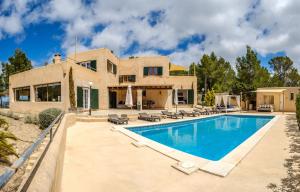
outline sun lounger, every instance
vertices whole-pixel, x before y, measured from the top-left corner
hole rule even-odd
[[[260,105],[257,107],[257,111],[260,112],[273,112],[274,110],[273,105],[263,104],[265,105]]]
[[[126,124],[124,123],[128,124],[128,120],[121,118],[116,114],[112,114],[108,115],[108,121],[115,124]]]
[[[145,113],[139,113],[138,119],[142,120],[151,121],[153,122],[157,120],[160,121],[161,119],[161,117],[157,115],[152,115]]]
[[[121,119],[129,121],[129,119],[127,115],[128,114],[121,114]]]
[[[181,114],[169,112],[167,111],[161,111],[164,116],[165,114],[168,118],[177,119],[180,117],[183,118],[183,116]]]
[[[206,110],[198,109],[197,108],[193,110],[196,112],[197,112],[202,115],[209,115],[209,114]]]
[[[193,112],[188,112],[184,110],[179,110],[179,111],[182,115],[183,116],[190,116],[197,117],[195,116],[199,115],[199,113],[192,111]]]

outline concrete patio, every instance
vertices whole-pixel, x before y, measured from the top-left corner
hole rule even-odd
[[[92,123],[78,122],[73,126],[68,128],[61,187],[61,191],[196,191],[270,191],[265,187],[271,182],[279,183],[281,177],[284,177],[286,171],[283,166],[284,160],[288,155],[288,146],[289,142],[285,132],[286,125],[285,124],[286,117],[282,116],[272,128],[268,131],[264,137],[240,163],[233,170],[229,175],[223,178],[201,171],[188,176],[178,171],[171,167],[176,161],[157,152],[147,147],[137,148],[130,144],[133,140],[118,132],[111,131],[112,124],[104,122],[98,122]],[[130,124],[134,124],[145,123],[138,120],[136,121],[131,121]]]

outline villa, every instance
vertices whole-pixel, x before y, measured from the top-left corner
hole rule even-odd
[[[104,48],[72,54],[68,56],[63,61],[58,53],[55,55],[52,63],[42,67],[29,70],[10,76],[9,81],[10,109],[15,112],[31,112],[35,113],[50,107],[55,107],[67,111],[70,107],[70,81],[69,76],[71,71],[73,76],[76,107],[84,110],[89,109],[90,105],[93,110],[101,109],[122,108],[126,108],[125,104],[126,92],[129,85],[132,87],[133,107],[153,109],[172,109],[173,105],[174,90],[178,89],[178,103],[182,106],[192,106],[196,103],[197,85],[197,80],[195,76],[174,76],[170,75],[170,68],[179,69],[170,64],[169,58],[164,56],[142,57],[118,58],[111,50]]]

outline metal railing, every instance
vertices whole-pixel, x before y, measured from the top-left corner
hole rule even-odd
[[[57,129],[55,130],[53,132],[53,128],[56,123],[58,123],[58,124],[57,128],[59,127],[59,124],[65,112],[61,112],[51,124],[44,130],[34,142],[31,146],[29,146],[17,160],[9,167],[7,167],[3,174],[0,175],[0,189],[7,183],[16,172],[25,162],[30,156],[39,146],[44,140],[49,133],[50,135],[50,140],[42,153],[41,158],[38,159],[39,162],[35,165],[39,165],[43,158],[42,158],[45,154],[51,143],[55,134],[57,131]],[[37,166],[32,169],[36,169],[35,170],[38,168]],[[29,178],[33,177],[31,174]],[[31,172],[34,174],[36,171]]]

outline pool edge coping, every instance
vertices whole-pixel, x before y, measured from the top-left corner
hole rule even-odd
[[[227,115],[234,115],[257,116],[275,116],[271,120],[258,130],[252,135],[227,154],[224,157],[217,161],[210,160],[195,156],[179,150],[169,147],[158,142],[154,141],[128,130],[128,128],[165,124],[188,121],[206,118],[224,115],[228,114],[218,114],[206,116],[195,117],[180,119],[176,121],[166,122],[155,122],[150,124],[148,123],[136,125],[120,125],[114,126],[114,129],[136,141],[140,143],[140,146],[146,146],[162,154],[179,162],[190,161],[194,162],[197,167],[201,170],[218,176],[225,177],[239,164],[241,160],[245,158],[250,151],[256,146],[258,142],[262,140],[262,139],[273,125],[277,122],[281,115],[267,114],[247,114],[236,113]]]

